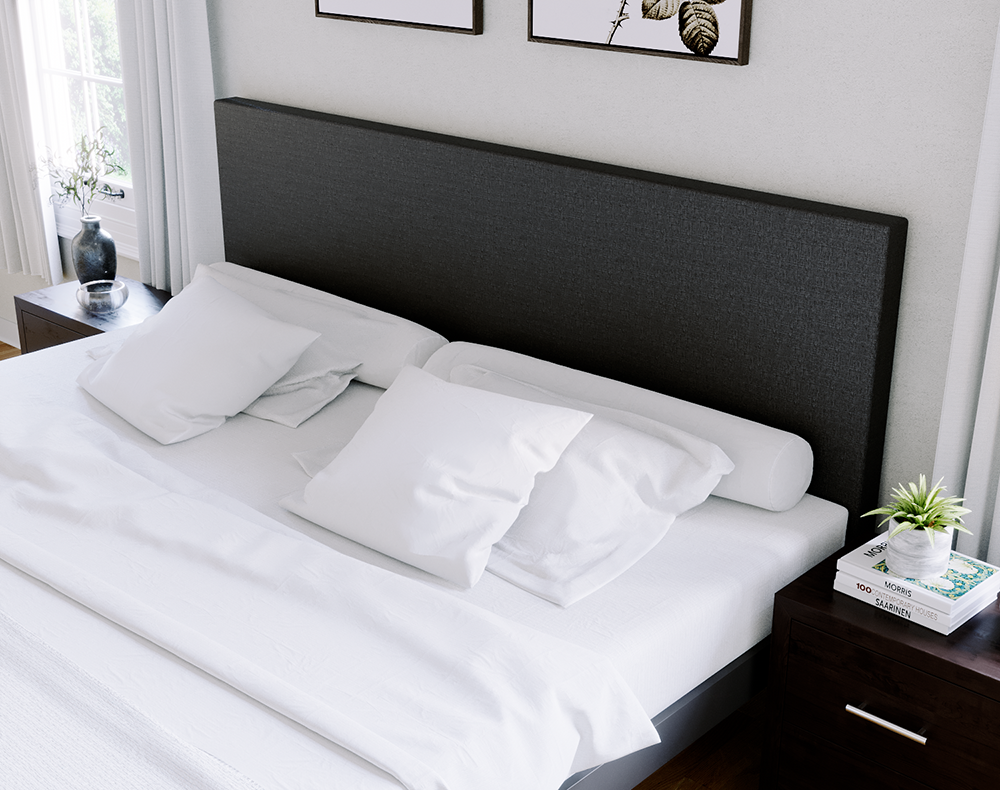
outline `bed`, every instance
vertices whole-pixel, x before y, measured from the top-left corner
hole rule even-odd
[[[197,762],[222,787],[462,787],[524,782],[513,763],[534,774],[524,786],[586,790],[631,787],[763,687],[772,594],[813,564],[868,533],[857,517],[875,503],[879,483],[906,228],[904,219],[235,98],[216,102],[227,260],[194,280],[248,292],[290,292],[321,305],[327,293],[423,328],[442,340],[384,386],[354,380],[324,408],[294,428],[242,412],[200,435],[163,445],[92,394],[76,380],[135,346],[130,329],[12,359],[0,371],[5,404],[1,438],[11,491],[31,475],[53,486],[46,513],[77,513],[43,539],[21,524],[3,525],[0,613],[27,660],[23,663],[94,681],[94,699],[110,699],[149,728],[173,760]],[[554,398],[534,419],[549,427],[584,404],[599,418],[661,422],[679,402],[723,414],[721,445],[751,422],[807,443],[813,464],[806,495],[773,509],[726,497],[724,486],[680,514],[650,549],[596,589],[563,607],[490,569],[469,586],[412,565],[316,524],[290,499],[336,463],[365,468],[347,449],[404,379],[410,387],[535,387]],[[325,563],[312,579],[344,578],[335,595],[358,617],[371,652],[361,661],[305,615],[320,586],[273,604],[240,586],[284,556],[294,567]],[[186,533],[172,510],[170,540],[159,539],[163,510],[149,508],[147,542],[91,544],[89,512],[120,514],[147,485],[210,525]],[[460,692],[435,716],[479,723],[476,705],[520,711],[522,726],[465,742],[462,726],[440,741],[418,739],[401,724]],[[430,664],[446,662],[453,680],[471,667],[495,672],[471,644],[518,644],[503,661],[511,695],[483,699],[483,677],[442,689]],[[309,676],[312,687],[262,673],[241,654],[202,651],[205,636],[240,643]],[[156,568],[147,591],[122,592],[136,566]],[[283,646],[285,627],[313,647],[290,657]],[[210,563],[198,536],[216,535],[220,547]],[[384,653],[399,651],[412,673],[382,663]],[[592,680],[578,688],[564,681],[568,665]],[[350,690],[327,687],[327,677],[354,674]],[[265,332],[240,337],[245,345],[270,342]],[[255,535],[266,561],[239,541]],[[157,610],[166,599],[183,628]],[[602,750],[625,749],[617,759],[597,760]],[[86,508],[90,496],[104,496],[102,510]],[[225,566],[232,589],[212,575]]]

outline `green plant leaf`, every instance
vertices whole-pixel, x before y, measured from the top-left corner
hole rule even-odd
[[[895,520],[898,526],[892,529],[891,537],[905,530],[920,529],[928,532],[928,538],[933,543],[933,532],[943,532],[949,527],[970,534],[972,533],[961,523],[961,518],[972,511],[960,505],[964,498],[942,496],[945,490],[940,481],[928,491],[926,476],[920,475],[917,483],[901,484],[893,490],[894,500],[887,505],[867,512],[862,516],[879,515],[888,516],[879,524],[881,528],[887,521]]]

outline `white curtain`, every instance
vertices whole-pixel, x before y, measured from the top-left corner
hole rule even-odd
[[[959,534],[957,550],[1000,565],[1000,529],[998,487],[1000,480],[1000,305],[997,284],[1000,267],[1000,38],[998,34],[983,129],[943,403],[933,481],[942,477],[950,495],[964,496],[972,513],[962,520],[974,535]]]
[[[224,253],[213,106],[214,89],[206,5],[205,0],[118,0],[118,17],[130,143],[141,278],[153,286],[176,293],[190,281],[198,264],[224,260]]]
[[[40,188],[30,117],[30,97],[17,0],[0,0],[0,249],[8,273],[42,276],[49,285],[63,281],[53,209],[47,198],[47,191]]]

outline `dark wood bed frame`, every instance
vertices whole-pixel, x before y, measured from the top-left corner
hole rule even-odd
[[[799,434],[811,443],[816,458],[811,493],[843,505],[849,510],[848,546],[869,538],[875,520],[858,521],[878,497],[907,223],[906,219],[231,97],[215,102],[226,253],[228,260],[320,288],[417,321],[449,338],[499,346],[700,403]],[[663,744],[570,779],[563,788],[620,790],[634,785],[761,689],[766,679],[766,652],[763,642],[655,718]]]

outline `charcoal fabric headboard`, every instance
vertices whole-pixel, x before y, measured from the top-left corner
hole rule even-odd
[[[422,323],[449,338],[500,346],[697,402],[800,434],[813,445],[816,461],[811,493],[845,505],[851,512],[848,542],[855,545],[873,529],[876,520],[857,521],[858,514],[877,504],[907,223],[905,219],[516,149],[232,97],[215,103],[227,260],[333,292]]]

